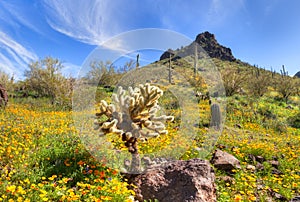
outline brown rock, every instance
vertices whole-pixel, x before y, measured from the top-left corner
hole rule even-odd
[[[256,167],[252,165],[247,165],[246,168],[247,170],[254,171],[256,170]]]
[[[8,95],[6,90],[3,85],[0,84],[0,107],[3,106],[5,107],[7,105],[8,99]]]
[[[260,171],[264,170],[264,168],[263,164],[262,164],[258,162],[256,165],[256,170]]]
[[[218,178],[226,183],[228,183],[232,184],[235,180],[235,179],[229,176],[221,176]]]
[[[258,161],[259,163],[263,163],[265,160],[265,158],[261,156],[257,156],[255,157],[256,161]]]
[[[300,202],[300,196],[297,196],[293,198],[289,201],[292,202]]]
[[[129,183],[133,183],[135,186],[134,190],[136,194],[137,201],[152,200],[156,199],[161,202],[170,202],[168,201],[177,202],[216,202],[216,189],[214,172],[208,161],[197,159],[191,159],[193,160],[183,161],[179,160],[175,161],[171,161],[161,166],[150,167],[145,173],[133,175],[129,177]]]
[[[239,169],[241,168],[239,160],[232,155],[226,152],[222,151],[218,149],[214,152],[212,159],[211,158],[211,163],[218,169],[223,170],[229,172],[230,172],[234,169]]]
[[[271,167],[278,168],[279,164],[280,163],[276,160],[269,160],[271,161],[267,161],[273,166]]]

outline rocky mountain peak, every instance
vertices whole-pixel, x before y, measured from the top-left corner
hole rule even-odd
[[[183,57],[189,55],[194,54],[194,48],[193,43],[197,43],[204,49],[202,50],[198,50],[199,56],[201,55],[200,52],[204,50],[208,56],[212,58],[216,58],[227,61],[234,61],[236,60],[234,56],[232,54],[231,49],[223,46],[218,43],[214,35],[207,31],[200,34],[198,34],[194,42],[193,42],[189,45],[180,49],[180,56]],[[175,56],[177,51],[171,50],[169,48],[169,50],[165,52],[161,55],[160,60],[167,59],[170,55]]]
[[[195,41],[205,50],[210,57],[228,61],[234,61],[236,60],[232,53],[231,49],[223,46],[218,43],[214,35],[209,32],[205,32],[198,35],[197,36]]]

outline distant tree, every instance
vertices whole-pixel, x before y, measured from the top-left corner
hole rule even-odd
[[[94,85],[99,85],[103,86],[108,85],[114,85],[116,82],[116,75],[115,68],[110,60],[105,62],[101,61],[98,62],[92,62],[90,65],[91,69],[88,73],[88,78],[87,78],[89,82],[90,83]]]
[[[14,75],[11,76],[3,71],[0,71],[0,84],[10,93],[12,93],[14,89]]]
[[[256,67],[251,74],[248,79],[248,89],[250,94],[261,97],[262,96],[268,91],[268,86],[269,88],[270,84],[271,75],[267,72],[257,67]]]
[[[136,69],[136,65],[137,66],[135,61],[131,59],[131,60],[125,62],[125,63],[121,69],[121,73],[125,73],[129,71],[134,69],[135,67]]]
[[[71,103],[72,89],[72,79],[67,79],[62,75],[60,71],[63,66],[61,62],[57,59],[51,57],[47,57],[43,59],[29,64],[29,70],[26,71],[25,74],[26,79],[25,82],[29,89],[28,90],[35,92],[38,96],[43,97],[49,97],[52,104],[58,104],[63,105]]]
[[[228,67],[229,68],[224,68],[221,73],[225,90],[227,96],[231,96],[239,92],[241,89],[247,75],[238,68],[237,69]]]
[[[295,95],[297,92],[298,87],[297,84],[297,78],[293,78],[289,76],[287,70],[286,72],[285,68],[283,64],[281,71],[280,70],[281,75],[275,80],[276,89],[281,96],[283,100],[287,103],[290,96]]]

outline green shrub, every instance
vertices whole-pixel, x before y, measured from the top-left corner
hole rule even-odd
[[[300,112],[296,114],[297,115],[292,116],[287,119],[290,126],[296,128],[300,128]]]

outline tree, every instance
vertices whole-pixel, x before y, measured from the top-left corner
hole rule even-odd
[[[10,76],[6,73],[2,71],[0,71],[0,83],[8,92],[12,93],[14,89],[14,75]]]
[[[276,89],[281,96],[285,101],[287,103],[290,96],[295,95],[297,92],[297,87],[298,89],[297,82],[297,78],[293,78],[289,76],[288,77],[288,73],[285,69],[284,64],[282,67],[282,70],[280,71],[281,75],[275,80]]]
[[[270,83],[271,76],[269,73],[258,68],[255,68],[252,74],[251,76],[250,74],[248,86],[249,93],[253,94],[252,95],[261,97],[262,96],[267,92],[271,82]]]
[[[62,75],[60,71],[63,67],[62,63],[57,59],[51,57],[47,57],[43,59],[29,64],[29,69],[25,73],[26,80],[25,81],[30,90],[34,91],[39,97],[46,97],[50,98],[51,103],[54,104],[54,103],[62,105],[66,104],[70,104],[72,95],[72,79],[67,79]]]
[[[92,62],[90,65],[91,69],[88,73],[87,78],[92,85],[99,85],[103,86],[108,85],[114,85],[116,81],[115,75],[116,76],[115,68],[110,60],[105,62],[101,61],[97,62]]]
[[[246,76],[247,75],[242,73],[239,68],[237,69],[229,68],[225,68],[221,73],[222,75],[223,83],[225,90],[227,96],[231,96],[239,92],[240,88],[241,89]]]

